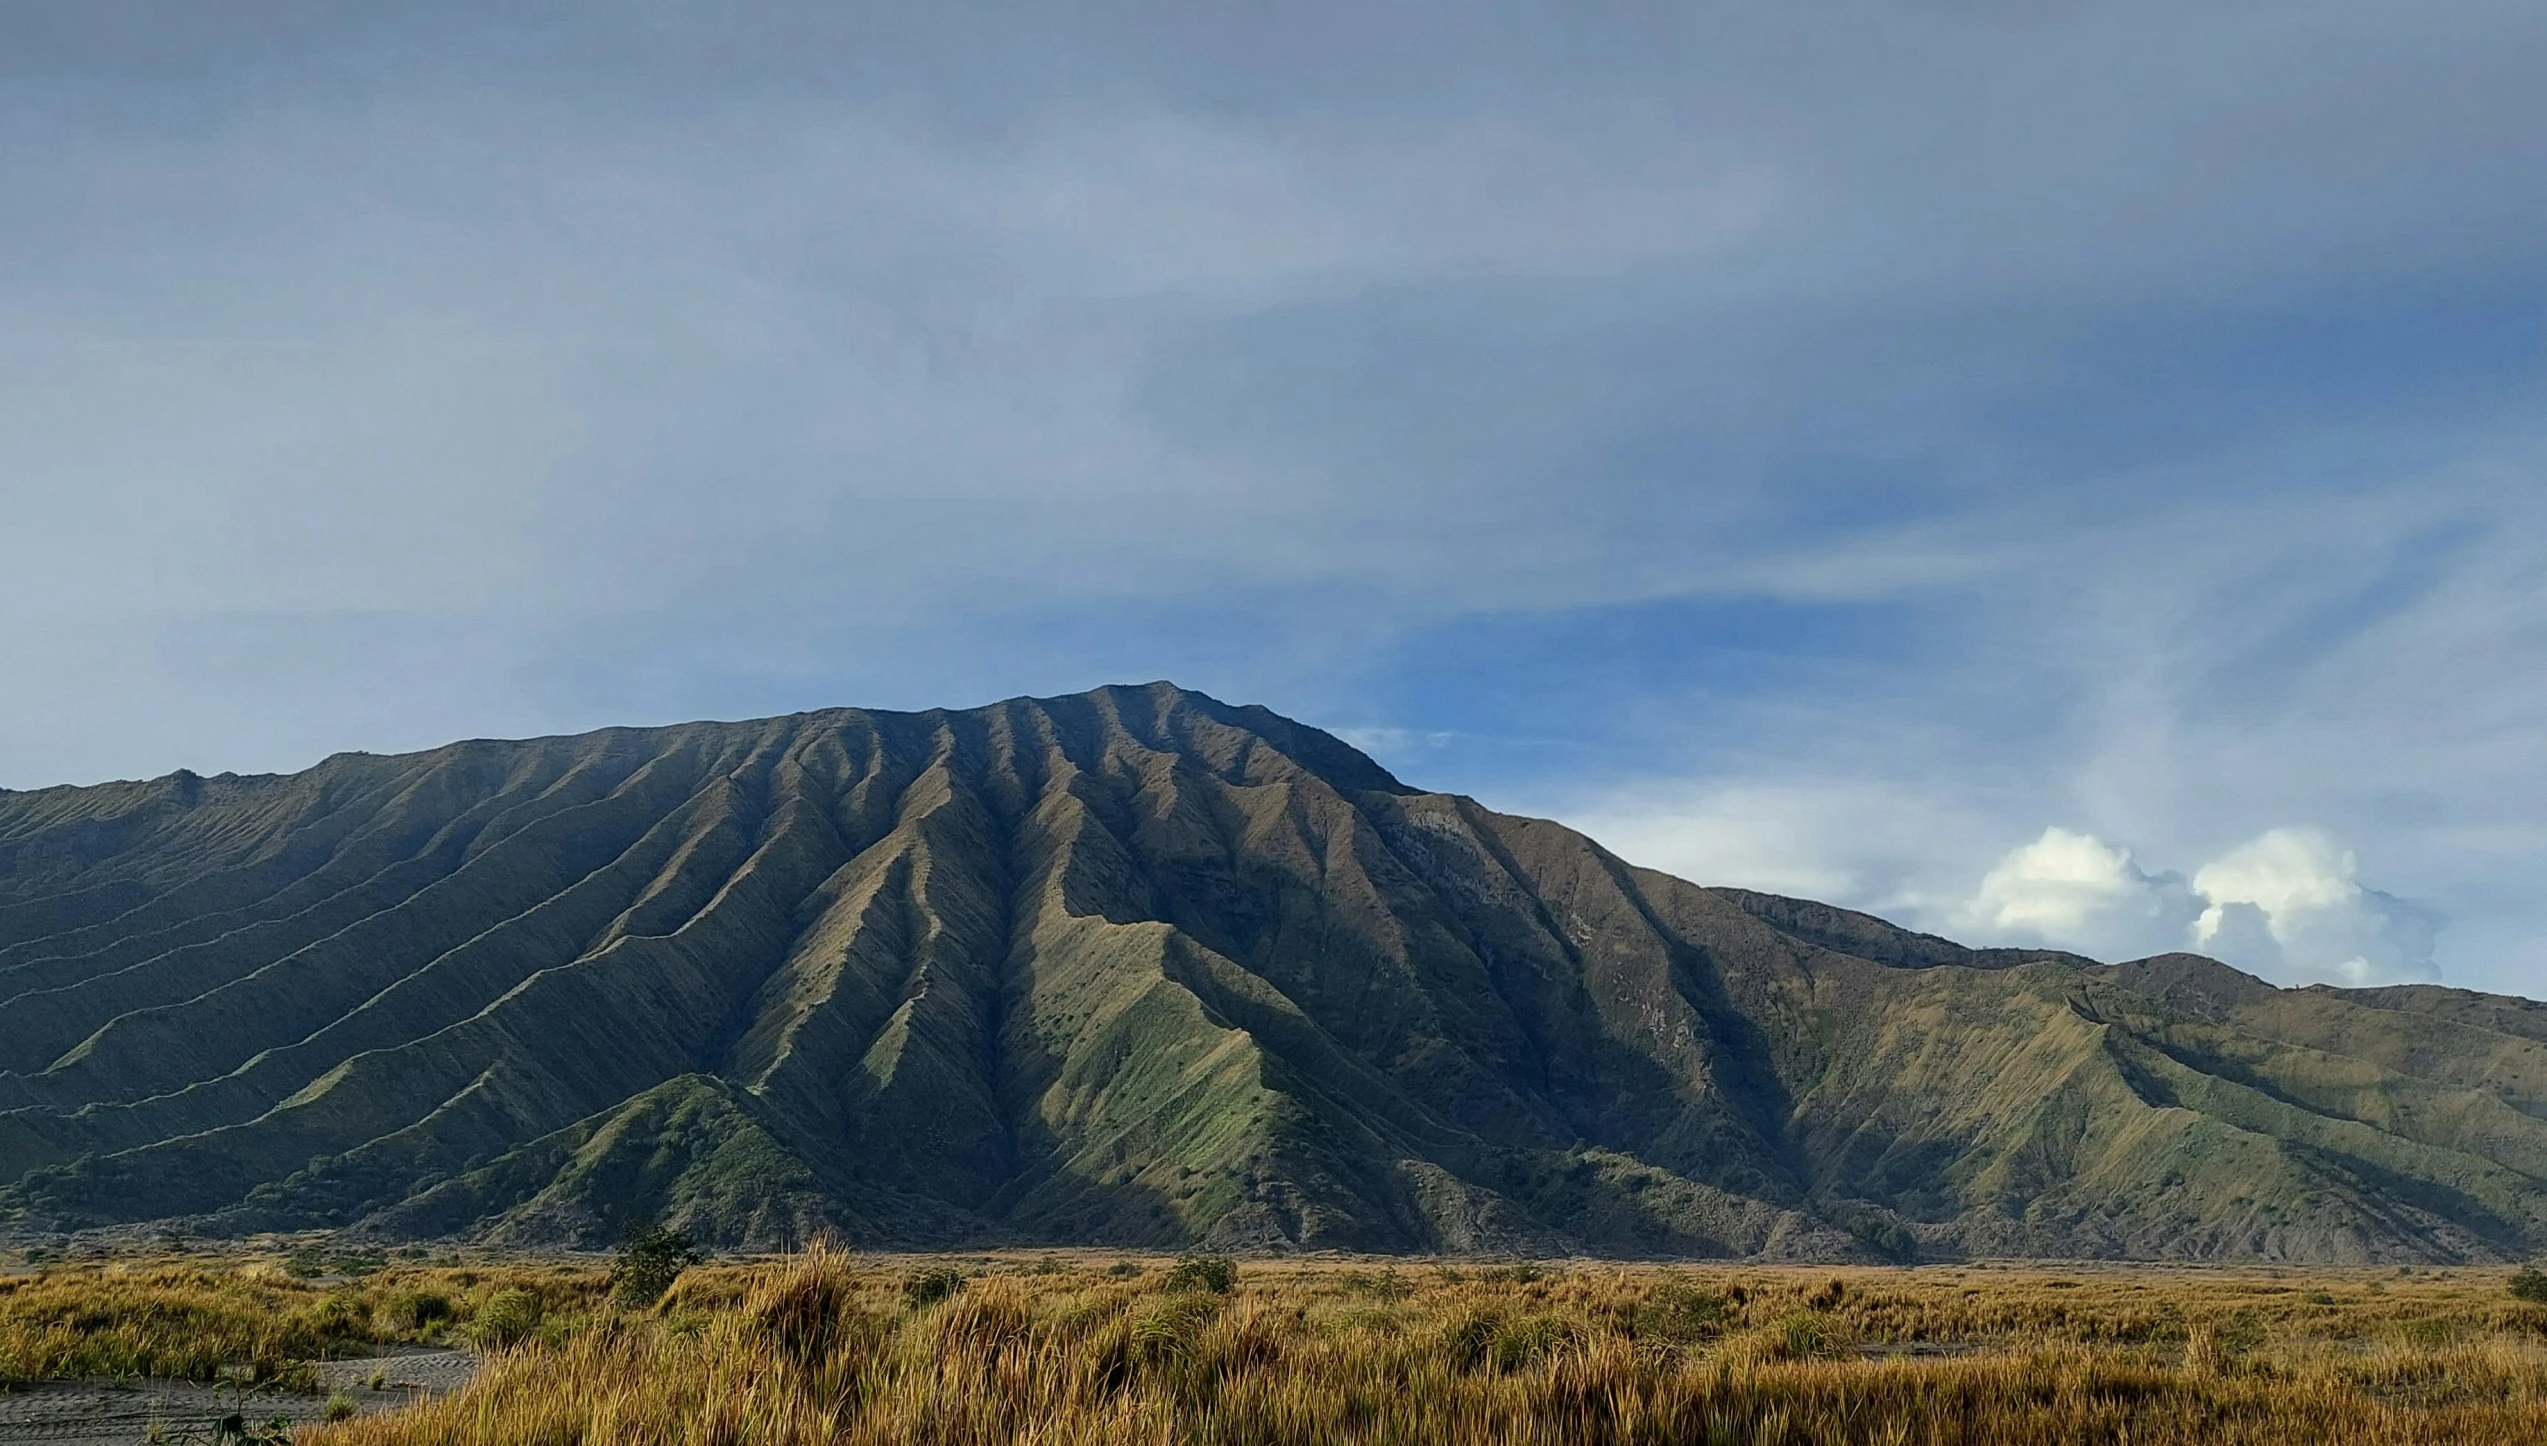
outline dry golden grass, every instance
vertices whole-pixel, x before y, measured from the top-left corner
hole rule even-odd
[[[1157,1265],[1126,1281],[1085,1264],[996,1263],[945,1301],[912,1306],[905,1285],[925,1264],[813,1254],[789,1262],[696,1271],[654,1313],[596,1317],[588,1328],[497,1354],[469,1392],[412,1411],[308,1432],[324,1446],[439,1446],[443,1443],[874,1443],[1359,1442],[2388,1443],[2547,1441],[2547,1313],[2508,1300],[2499,1271],[2440,1278],[2168,1272],[1816,1271],[1598,1266],[1500,1270],[1250,1264],[1231,1296],[1166,1289]]]
[[[319,1282],[294,1278],[275,1260],[216,1262],[109,1262],[0,1276],[0,1385],[49,1378],[160,1376],[207,1380],[227,1370],[260,1380],[287,1378],[308,1361],[368,1353],[382,1343],[475,1338],[489,1303],[509,1291],[532,1302],[529,1330],[560,1341],[587,1322],[601,1295],[602,1275],[588,1268],[508,1266],[444,1270],[408,1268],[378,1271],[358,1281]]]
[[[2547,1440],[2547,1309],[2511,1300],[2502,1270],[2422,1274],[2076,1268],[1843,1270],[1585,1265],[1481,1268],[1377,1263],[1245,1263],[1232,1293],[1170,1288],[1162,1261],[1120,1277],[1103,1257],[944,1260],[856,1258],[821,1251],[788,1260],[695,1268],[655,1310],[617,1312],[586,1265],[397,1271],[331,1287],[205,1266],[93,1267],[0,1283],[0,1359],[21,1376],[123,1366],[201,1374],[227,1360],[268,1362],[379,1341],[512,1334],[465,1393],[394,1414],[304,1430],[310,1446],[562,1446],[572,1443],[944,1443],[1289,1442],[2192,1443],[2532,1443]],[[950,1268],[970,1275],[951,1295],[915,1304],[914,1280]],[[420,1299],[447,1301],[448,1318],[419,1321]]]

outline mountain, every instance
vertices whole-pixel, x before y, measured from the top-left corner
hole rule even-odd
[[[331,758],[304,772],[0,792],[0,1217],[32,1231],[172,1220],[201,1232],[329,1226],[378,1237],[597,1242],[648,1216],[730,1243],[779,1245],[829,1230],[859,1245],[1030,1242],[1899,1259],[1991,1255],[2473,1261],[2523,1256],[2547,1241],[2547,1006],[2435,988],[2285,991],[2189,954],[2108,966],[2067,954],[1970,949],[1832,906],[1686,882],[1625,863],[1565,827],[1414,789],[1327,733],[1160,684],[922,714],[853,710]]]

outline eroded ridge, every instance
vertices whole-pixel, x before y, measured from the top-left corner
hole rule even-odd
[[[180,1218],[209,1230],[307,1228],[587,1244],[654,1216],[729,1243],[1038,1241],[1903,1259],[1956,1254],[2389,1260],[2513,1258],[2547,1239],[2547,1010],[2441,989],[2282,991],[2193,955],[2122,963],[1960,946],[1824,905],[1696,885],[1629,866],[1569,829],[1410,788],[1333,736],[1160,683],[948,713],[832,712],[331,759],[294,776],[168,779],[0,795],[0,1206],[35,1230]]]

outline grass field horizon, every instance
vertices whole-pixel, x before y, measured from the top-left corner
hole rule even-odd
[[[232,1375],[291,1385],[306,1362],[400,1346],[461,1343],[481,1353],[467,1389],[398,1411],[300,1427],[292,1440],[326,1446],[531,1442],[1681,1442],[2524,1442],[2547,1438],[2547,1305],[2514,1297],[2511,1269],[2011,1261],[1872,1267],[1319,1255],[1239,1258],[1223,1282],[1204,1259],[1093,1249],[878,1255],[832,1251],[712,1260],[686,1269],[652,1305],[613,1298],[610,1262],[597,1256],[329,1257],[287,1247],[14,1264],[0,1282],[0,1382],[81,1376]]]

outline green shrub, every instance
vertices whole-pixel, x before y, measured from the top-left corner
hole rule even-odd
[[[1732,1308],[1724,1295],[1680,1281],[1668,1281],[1659,1286],[1629,1314],[1630,1334],[1684,1344],[1713,1336],[1720,1332]]]
[[[1138,1263],[1127,1260],[1119,1260],[1107,1268],[1105,1273],[1109,1278],[1128,1279],[1138,1277],[1142,1272],[1142,1268]]]
[[[297,1323],[308,1333],[322,1339],[352,1341],[364,1341],[371,1338],[371,1307],[361,1296],[341,1290],[303,1308]]]
[[[386,1257],[376,1252],[358,1252],[336,1257],[331,1263],[332,1271],[352,1279],[361,1279],[385,1269],[388,1263]]]
[[[288,1415],[278,1414],[265,1421],[261,1427],[247,1421],[243,1414],[233,1414],[214,1422],[212,1440],[219,1446],[290,1446],[293,1423]]]
[[[685,1269],[702,1261],[705,1257],[688,1236],[674,1230],[647,1225],[631,1225],[616,1252],[608,1285],[613,1299],[625,1309],[650,1309],[667,1293]]]
[[[1189,1253],[1181,1257],[1165,1278],[1166,1288],[1172,1291],[1200,1290],[1224,1295],[1234,1288],[1237,1272],[1236,1264],[1227,1257]]]
[[[959,1272],[951,1268],[937,1267],[919,1271],[905,1280],[903,1290],[906,1304],[913,1309],[922,1308],[946,1299],[966,1288],[966,1278]]]
[[[499,1348],[515,1344],[528,1337],[539,1325],[542,1313],[539,1297],[530,1290],[510,1288],[495,1292],[478,1308],[471,1327],[471,1334],[482,1347]]]
[[[2527,1266],[2514,1275],[2509,1285],[2509,1292],[2514,1299],[2536,1303],[2547,1303],[2547,1272],[2542,1272],[2534,1266]]]
[[[392,1331],[413,1334],[422,1334],[451,1321],[457,1312],[449,1294],[440,1290],[418,1287],[393,1292],[382,1304],[381,1313]]]

